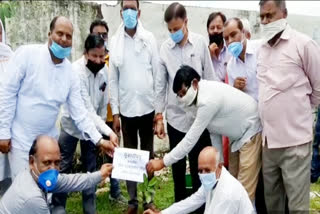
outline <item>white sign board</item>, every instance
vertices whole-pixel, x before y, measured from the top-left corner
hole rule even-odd
[[[146,166],[149,160],[149,151],[145,151],[133,149],[123,148],[115,148],[114,156],[113,159],[113,163],[112,178],[113,178],[138,182],[143,182],[143,174],[146,174]]]

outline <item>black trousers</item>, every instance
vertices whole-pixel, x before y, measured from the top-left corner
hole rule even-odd
[[[193,193],[197,191],[201,185],[198,174],[198,156],[202,149],[208,146],[212,146],[209,131],[205,130],[196,144],[189,154],[188,153],[190,168],[190,172],[192,180],[192,191]],[[187,194],[186,187],[185,177],[186,171],[186,158],[184,158],[172,165],[172,172],[174,184],[175,203],[186,198],[190,195]],[[181,132],[172,127],[168,122],[167,124],[167,128],[170,145],[170,151],[185,137],[186,133]],[[203,213],[204,210],[204,206],[196,212],[197,213]]]
[[[121,119],[123,138],[124,146],[125,148],[138,149],[138,133],[140,138],[140,143],[141,150],[145,150],[150,152],[150,158],[154,157],[153,143],[154,139],[153,126],[153,121],[155,112],[154,111],[150,113],[139,117],[126,117],[121,114]],[[134,207],[138,207],[137,192],[137,182],[127,181],[127,190],[130,197],[129,206]]]

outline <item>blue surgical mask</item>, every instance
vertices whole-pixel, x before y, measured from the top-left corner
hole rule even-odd
[[[183,40],[184,36],[184,34],[182,28],[181,29],[175,32],[176,33],[171,33],[170,36],[173,41],[178,44],[179,43]]]
[[[38,170],[39,175],[32,171],[32,172],[38,179],[38,184],[44,191],[48,192],[52,192],[55,188],[57,184],[58,180],[59,171],[55,169],[50,169],[41,173],[39,173],[39,171],[36,165],[37,172]]]
[[[52,40],[52,45],[51,43],[50,49],[55,57],[59,59],[63,59],[67,57],[71,54],[71,47],[68,47],[64,48]]]
[[[130,29],[134,29],[136,27],[137,23],[137,19],[138,11],[131,9],[127,9],[122,12],[123,17],[123,21],[126,28]]]
[[[241,42],[234,42],[230,44],[229,43],[228,50],[235,58],[238,58],[241,53],[243,49],[243,43]]]
[[[204,174],[199,173],[199,177],[202,185],[203,186],[205,191],[211,191],[214,187],[216,184],[218,180],[217,180],[215,172],[211,172],[213,173],[202,173]]]

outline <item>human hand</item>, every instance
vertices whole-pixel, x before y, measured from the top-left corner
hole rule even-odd
[[[148,162],[147,167],[147,171],[150,176],[151,173],[152,175],[154,171],[158,171],[164,168],[165,166],[163,160],[164,159],[154,160],[156,159],[152,159]]]
[[[217,59],[218,59],[219,53],[219,48],[216,43],[213,43],[209,45],[209,49],[211,57]]]
[[[234,87],[238,89],[243,91],[246,86],[247,78],[241,77],[237,77],[234,82]]]
[[[106,163],[108,164],[103,164],[100,169],[100,170],[102,177],[102,181],[103,181],[108,177],[109,177],[111,173],[113,168],[112,164]]]
[[[117,114],[113,116],[113,130],[117,136],[120,136],[120,119],[119,114]]]
[[[5,154],[9,152],[11,148],[11,139],[6,139],[4,140],[0,140],[0,152]]]
[[[157,135],[158,138],[160,139],[164,139],[166,135],[164,128],[164,124],[162,120],[157,120],[159,121],[155,121],[154,126],[154,134]]]
[[[119,146],[119,139],[117,135],[113,132],[109,135],[110,140],[113,145],[116,145],[116,147]]]
[[[113,157],[114,149],[114,148],[118,146],[118,145],[113,143],[113,142],[103,139],[102,138],[99,142],[99,146],[102,152],[107,154],[108,156]]]

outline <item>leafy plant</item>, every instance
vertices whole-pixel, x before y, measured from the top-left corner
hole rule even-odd
[[[0,4],[0,17],[5,29],[5,20],[6,18],[10,18],[14,16],[16,11],[17,5],[18,4],[17,1],[4,1],[6,2],[1,1]]]
[[[146,174],[144,174],[144,181],[141,185],[142,192],[143,198],[146,202],[146,203],[150,203],[152,200],[153,196],[155,193],[155,188],[158,182],[156,177],[153,177],[149,182],[149,180]]]

